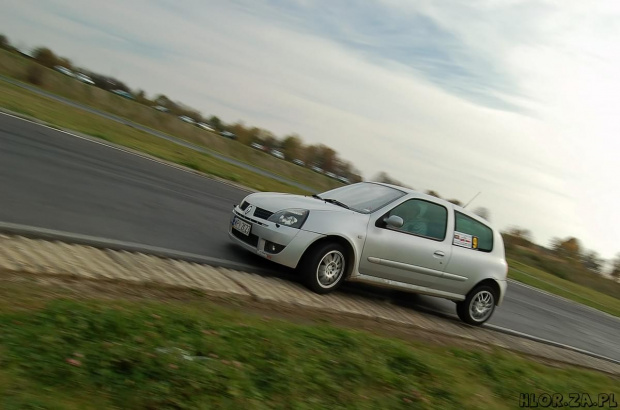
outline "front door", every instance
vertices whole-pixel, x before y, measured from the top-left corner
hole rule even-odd
[[[451,252],[451,244],[446,236],[448,224],[452,217],[445,206],[429,201],[420,199],[409,199],[397,205],[390,210],[373,217],[370,221],[360,263],[360,273],[385,279],[421,286],[434,288],[443,272],[450,258]],[[398,229],[386,226],[383,220],[392,215],[400,216],[404,222],[403,226]]]

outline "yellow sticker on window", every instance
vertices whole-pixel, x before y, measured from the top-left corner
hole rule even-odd
[[[475,237],[475,235],[472,239],[472,245],[473,249],[477,249],[478,247],[478,237]]]

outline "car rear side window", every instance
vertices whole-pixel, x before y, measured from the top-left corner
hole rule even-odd
[[[442,240],[445,238],[447,222],[447,209],[440,205],[424,200],[413,199],[404,202],[393,209],[388,216],[395,215],[400,216],[404,222],[403,226],[397,230],[436,240]]]
[[[485,252],[491,252],[493,248],[493,233],[492,229],[482,223],[477,221],[474,219],[459,212],[455,212],[455,234],[463,234],[471,236],[471,245],[466,247]]]

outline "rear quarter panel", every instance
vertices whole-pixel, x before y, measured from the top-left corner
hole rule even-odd
[[[503,240],[500,234],[494,229],[494,237],[493,250],[490,252],[484,252],[452,245],[452,250],[451,257],[445,271],[448,273],[467,277],[467,281],[461,282],[455,281],[447,284],[447,291],[465,295],[478,283],[485,279],[493,279],[497,281],[506,281],[507,265],[505,257]]]

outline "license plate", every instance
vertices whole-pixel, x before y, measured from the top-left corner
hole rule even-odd
[[[235,217],[233,221],[233,228],[237,230],[245,235],[249,235],[251,230],[251,224],[248,223],[236,217]]]

